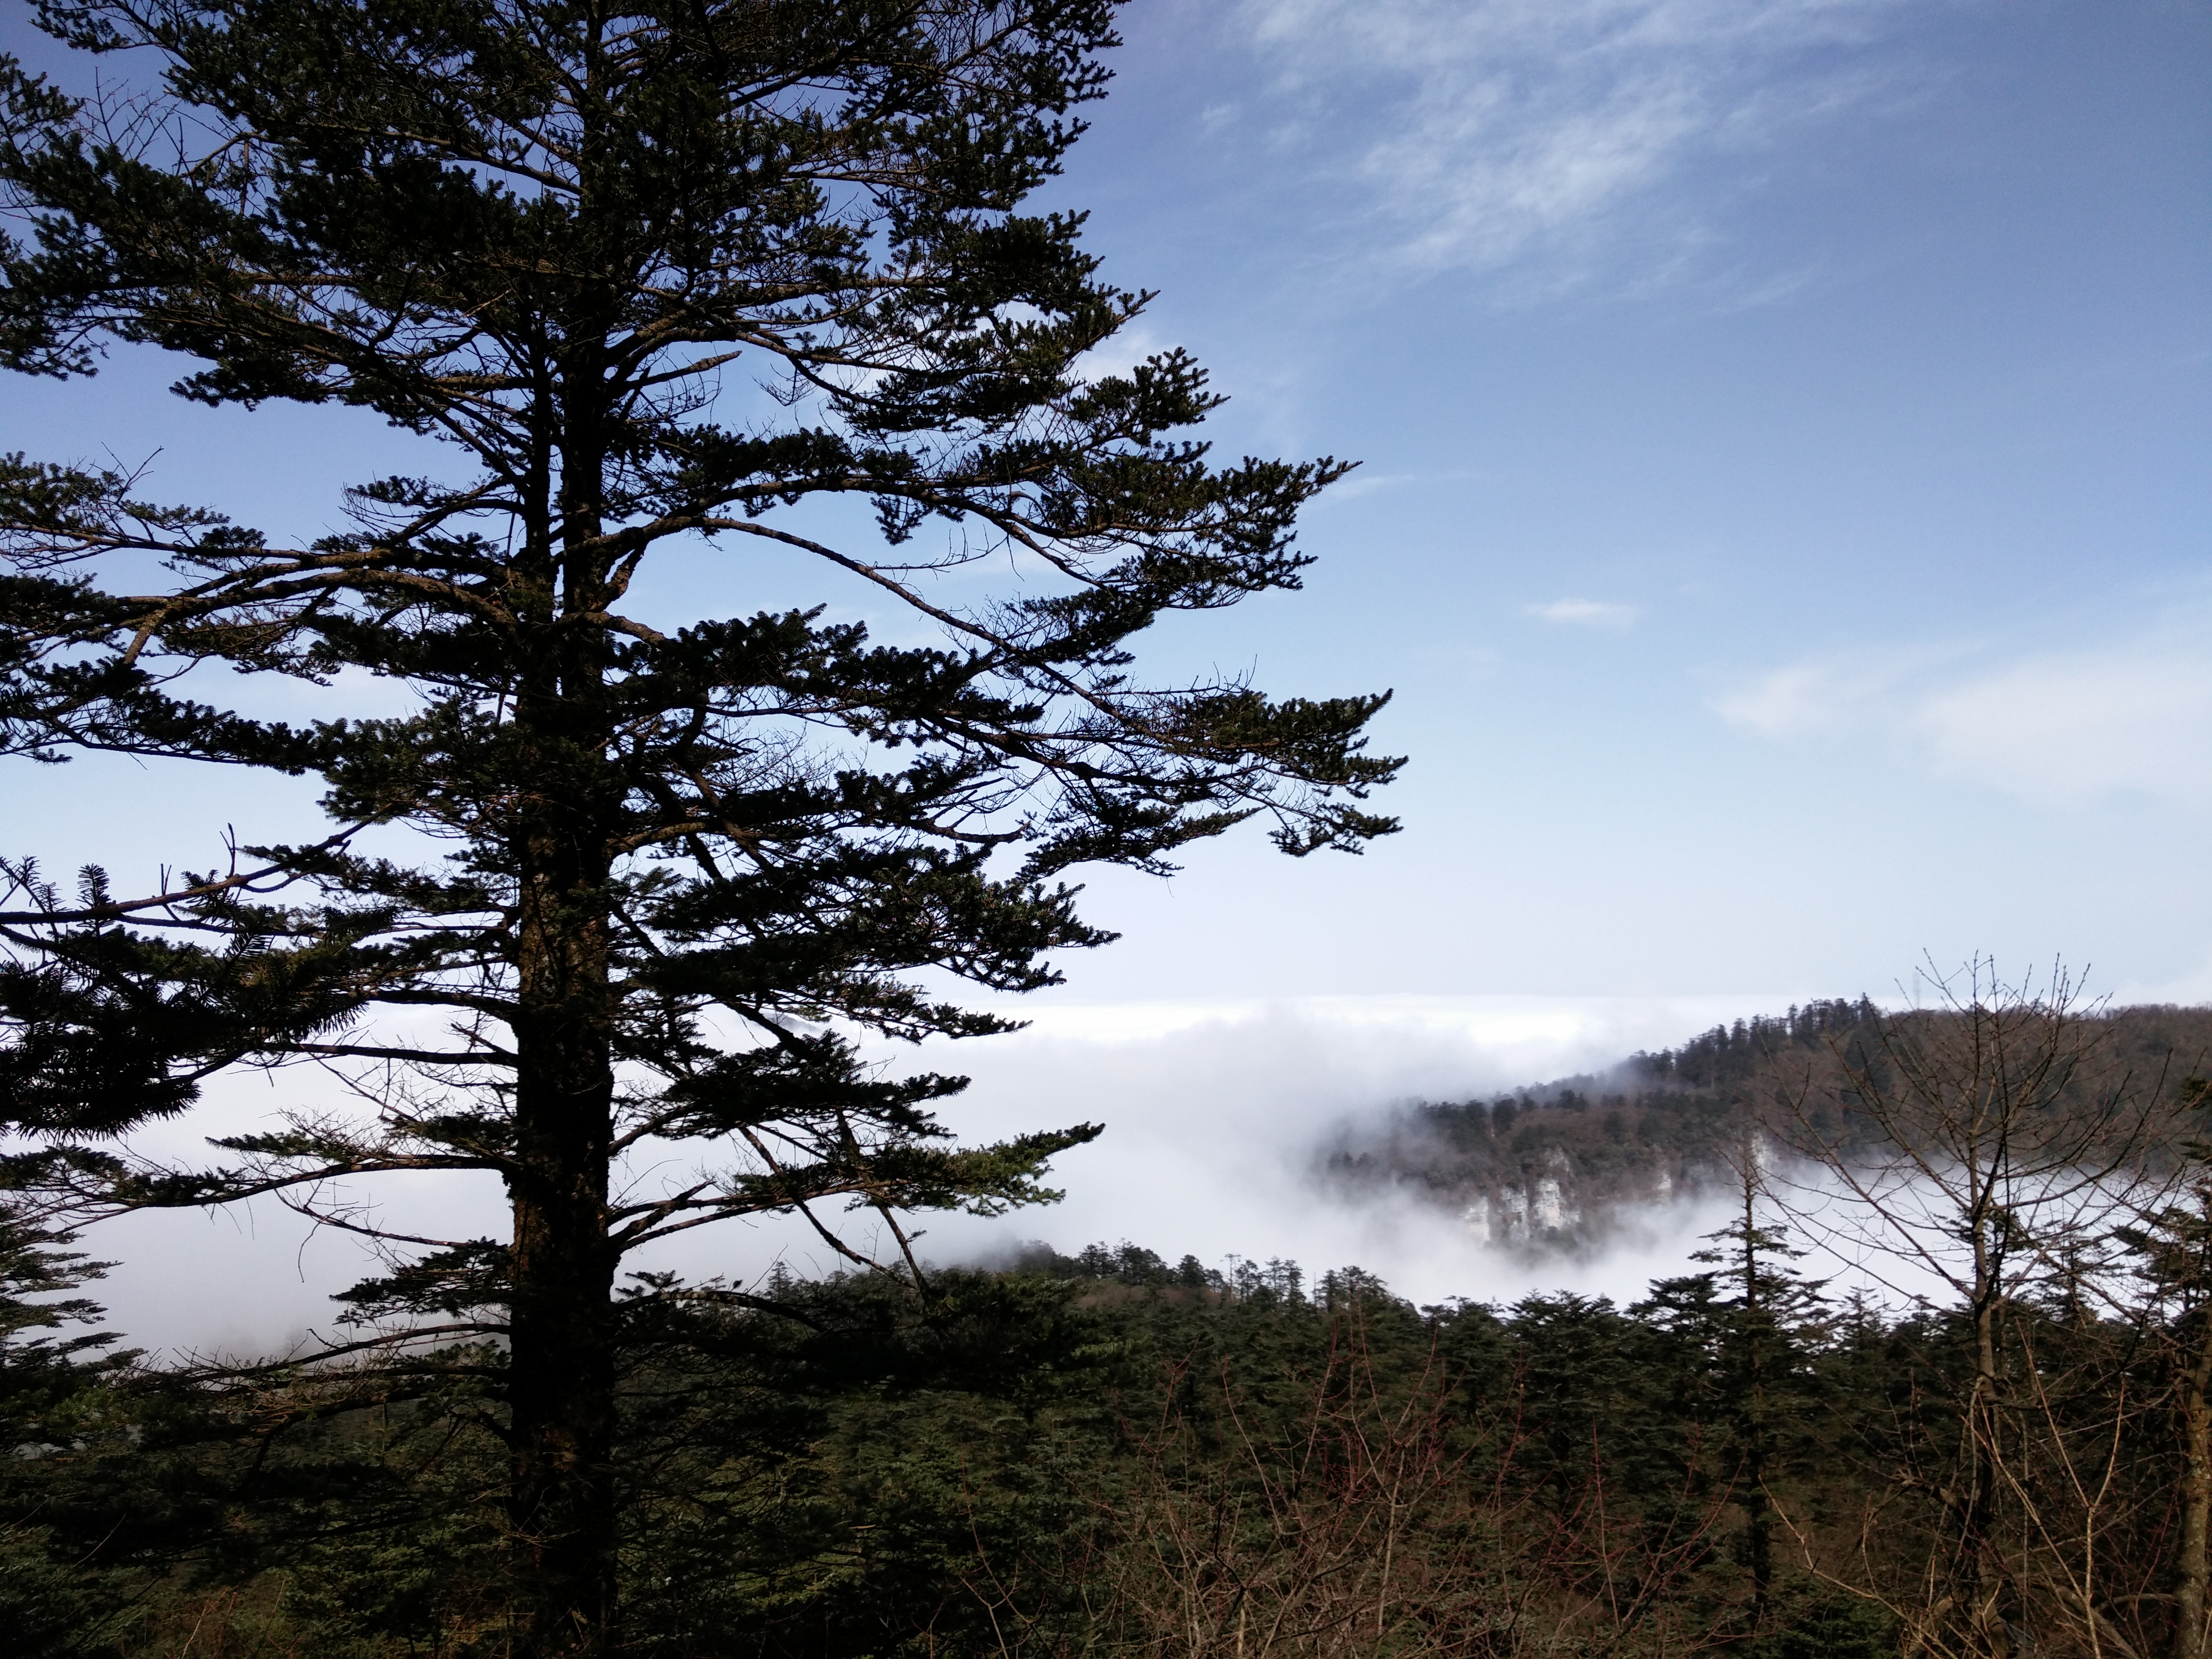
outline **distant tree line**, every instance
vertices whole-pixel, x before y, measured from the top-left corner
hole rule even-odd
[[[1762,1093],[1787,1063],[1826,1065],[1886,1078],[1885,1038],[1916,1025],[1954,1024],[1958,1012],[1942,1006],[1887,1015],[1868,998],[1817,1000],[1784,1013],[1721,1024],[1676,1048],[1635,1054],[1611,1070],[1459,1101],[1415,1103],[1376,1127],[1361,1126],[1322,1155],[1326,1178],[1352,1190],[1425,1199],[1455,1208],[1548,1178],[1560,1182],[1581,1219],[1549,1239],[1532,1227],[1518,1242],[1573,1245],[1599,1243],[1630,1206],[1729,1186],[1747,1133],[1764,1133],[1777,1152],[1797,1135],[1794,1120]],[[2069,1008],[2069,1027],[2093,1039],[2098,1075],[2124,1076],[2172,1092],[2212,1054],[2212,1009],[2160,1006],[2115,1007]],[[1811,1101],[1820,1137],[1833,1154],[1865,1151],[1878,1137],[1853,1088],[1836,1087]],[[2174,1147],[2144,1147],[2146,1157],[2172,1158]]]

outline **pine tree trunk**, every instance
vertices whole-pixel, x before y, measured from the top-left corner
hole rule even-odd
[[[2184,1468],[2181,1486],[2182,1516],[2174,1650],[2177,1659],[2205,1659],[2208,1576],[2208,1522],[2212,1522],[2212,1320],[2208,1320],[2200,1332],[2195,1363],[2184,1380]]]
[[[1768,1464],[1763,1387],[1754,1379],[1745,1474],[1746,1545],[1753,1590],[1752,1626],[1755,1632],[1763,1630],[1771,1610],[1773,1570],[1773,1517],[1765,1485]]]
[[[617,1263],[607,1215],[614,1106],[609,896],[614,805],[608,771],[604,652],[592,633],[554,624],[517,700],[519,923],[517,1055],[510,1346],[511,1520],[517,1559],[518,1659],[593,1659],[612,1649],[617,1527],[614,1486],[615,1364],[612,1289]],[[573,414],[563,440],[560,514],[564,557],[537,565],[544,584],[528,607],[544,618],[597,611],[606,601],[596,556],[602,457],[586,415]],[[595,355],[566,366],[573,383],[592,384],[601,369]]]
[[[2012,1650],[2003,1609],[2005,1583],[1996,1533],[1996,1465],[1999,1427],[1996,1306],[1994,1294],[1985,1292],[1976,1316],[1977,1368],[1968,1406],[1966,1444],[1963,1449],[1968,1462],[1963,1542],[1971,1557],[1972,1607],[1969,1623],[1990,1659],[2007,1659]]]
[[[614,1362],[611,1311],[614,1261],[607,1237],[606,1208],[612,1093],[606,1010],[605,924],[577,916],[578,900],[598,886],[572,848],[540,848],[541,866],[526,875],[515,1146],[509,1393],[512,1458],[510,1516],[517,1547],[522,1656],[592,1656],[605,1650],[612,1606],[615,1520],[612,1480]]]
[[[1766,1384],[1770,1378],[1773,1328],[1771,1310],[1761,1301],[1762,1278],[1759,1261],[1756,1165],[1751,1148],[1746,1147],[1742,1172],[1742,1255],[1745,1360],[1742,1429],[1745,1453],[1746,1552],[1753,1579],[1752,1630],[1763,1631],[1771,1608],[1773,1516],[1765,1485],[1768,1469]]]

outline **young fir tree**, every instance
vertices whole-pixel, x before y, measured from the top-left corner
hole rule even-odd
[[[175,390],[205,404],[350,404],[448,446],[449,473],[356,483],[347,530],[296,544],[198,507],[156,505],[125,471],[13,457],[0,475],[0,720],[15,750],[55,760],[85,749],[319,775],[331,832],[312,845],[243,845],[230,865],[127,897],[89,872],[74,897],[17,863],[0,976],[4,1114],[36,1144],[15,1170],[91,1207],[209,1203],[409,1170],[491,1171],[512,1200],[508,1238],[434,1240],[356,1298],[360,1312],[448,1340],[490,1340],[502,1373],[522,1653],[598,1653],[613,1640],[612,1403],[623,1258],[672,1231],[730,1216],[861,1206],[903,1247],[900,1212],[1036,1200],[1045,1160],[1097,1132],[1089,1125],[958,1149],[930,1114],[958,1079],[882,1079],[857,1060],[854,1034],[981,1036],[1007,1024],[930,994],[925,970],[1002,994],[1053,983],[1049,951],[1100,944],[1060,878],[1086,862],[1161,871],[1179,846],[1261,814],[1285,852],[1353,848],[1392,826],[1358,804],[1396,765],[1360,752],[1380,696],[1273,701],[1237,678],[1152,687],[1131,675],[1129,641],[1158,617],[1299,585],[1293,515],[1342,465],[1214,460],[1186,429],[1217,402],[1182,351],[1087,380],[1079,360],[1137,315],[1146,296],[1105,284],[1072,216],[1020,210],[1082,130],[1069,112],[1102,93],[1115,0],[46,0],[48,33],[118,62],[143,97],[86,102],[8,62],[0,165],[15,226],[0,270],[0,354],[20,372],[88,374],[109,338],[196,359]],[[205,1170],[154,1169],[115,1139],[230,1067],[313,1061],[343,1069],[375,1110],[358,1123],[307,1109]],[[813,562],[824,599],[903,611],[936,641],[884,645],[821,607],[688,621],[637,605],[641,571],[674,558],[721,572],[769,554]],[[239,673],[260,682],[398,681],[413,713],[288,722],[223,696]],[[724,1157],[665,1189],[625,1190],[626,1155],[697,1140]],[[1018,568],[1009,596],[975,598],[977,559]],[[712,418],[749,380],[775,395],[741,424]],[[871,505],[870,535],[823,504]]]
[[[1776,1486],[1802,1465],[1808,1448],[1806,1418],[1814,1398],[1813,1355],[1827,1318],[1820,1281],[1805,1280],[1793,1264],[1804,1255],[1768,1217],[1759,1142],[1753,1133],[1739,1141],[1729,1155],[1737,1188],[1736,1212],[1728,1225],[1704,1236],[1709,1245],[1692,1255],[1706,1271],[1654,1281],[1651,1296],[1630,1312],[1668,1334],[1678,1373],[1668,1418],[1678,1429],[1694,1425],[1700,1449],[1713,1459],[1710,1473],[1742,1516],[1733,1552],[1748,1582],[1739,1636],[1747,1640],[1772,1637],[1777,1623]]]
[[[1696,1252],[1692,1259],[1713,1264],[1712,1278],[1729,1291],[1715,1307],[1716,1365],[1724,1425],[1744,1519],[1740,1550],[1752,1583],[1751,1626],[1756,1632],[1767,1624],[1774,1596],[1776,1520],[1771,1485],[1783,1474],[1791,1453],[1803,1450],[1803,1419],[1812,1399],[1808,1352],[1824,1316],[1820,1282],[1804,1280],[1792,1264],[1805,1253],[1789,1243],[1786,1230],[1769,1224],[1763,1213],[1759,1141],[1748,1139],[1737,1158],[1740,1210],[1729,1225],[1706,1236],[1714,1248]]]

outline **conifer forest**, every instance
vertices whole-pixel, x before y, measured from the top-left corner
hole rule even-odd
[[[1116,0],[38,0],[39,50],[0,58],[0,356],[11,381],[82,385],[116,351],[167,354],[182,398],[270,423],[301,408],[354,409],[420,442],[434,471],[331,480],[325,534],[254,525],[174,475],[20,449],[0,458],[0,747],[57,799],[92,756],[311,783],[325,830],[305,840],[237,823],[216,864],[193,827],[151,817],[153,878],[0,853],[0,1645],[24,1657],[1136,1659],[1740,1654],[1747,1659],[2207,1659],[2212,1577],[2212,1012],[2098,1002],[2059,970],[2020,982],[1974,959],[1912,1008],[1854,998],[1768,1011],[1605,1072],[1399,1110],[1315,1153],[1316,1187],[1445,1215],[1490,1249],[1533,1261],[1601,1250],[1653,1207],[1696,1200],[1717,1219],[1692,1266],[1626,1298],[1554,1292],[1419,1305],[1359,1264],[1200,1258],[1169,1237],[935,1261],[920,1223],[1051,1204],[1102,1124],[1052,1118],[995,1140],[960,1135],[961,1076],[883,1065],[884,1045],[992,1037],[1109,932],[1085,916],[1085,872],[1165,873],[1204,842],[1263,834],[1294,861],[1379,842],[1401,759],[1370,747],[1388,690],[1148,671],[1147,629],[1194,637],[1243,601],[1301,603],[1300,512],[1352,471],[1332,456],[1226,458],[1200,435],[1223,398],[1178,348],[1101,368],[1155,297],[1110,282],[1075,211],[1036,207],[1108,85]],[[368,1252],[323,1338],[276,1355],[149,1354],[104,1328],[103,1220],[284,1206]],[[652,1265],[664,1240],[773,1218],[804,1224],[835,1271],[692,1280]],[[422,1233],[356,1197],[469,1176],[503,1195],[500,1231]],[[160,1149],[240,1076],[273,1090],[266,1121],[185,1159]],[[760,601],[700,614],[732,569],[775,573]]]

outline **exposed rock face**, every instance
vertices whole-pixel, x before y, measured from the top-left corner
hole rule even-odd
[[[1494,1242],[1496,1237],[1492,1230],[1491,1203],[1487,1195],[1477,1194],[1462,1213],[1462,1220],[1474,1237],[1482,1243]]]
[[[1558,1179],[1548,1176],[1537,1181],[1534,1200],[1531,1207],[1532,1228],[1546,1233],[1557,1232],[1580,1218],[1579,1208],[1571,1208],[1564,1202],[1561,1184]]]
[[[1480,1242],[1504,1246],[1569,1244],[1595,1237],[1623,1208],[1663,1204],[1729,1177],[1728,1153],[1741,1134],[1737,1118],[1723,1102],[1701,1097],[1659,1104],[1619,1097],[1589,1098],[1571,1091],[1553,1100],[1419,1107],[1391,1121],[1380,1135],[1334,1148],[1325,1162],[1328,1178],[1346,1187],[1408,1192],[1455,1210],[1467,1231]]]

